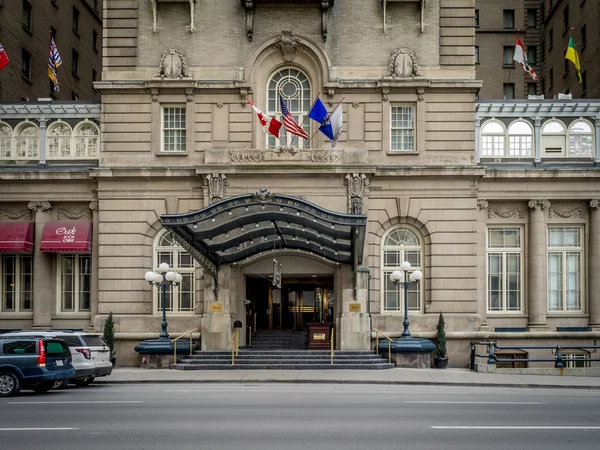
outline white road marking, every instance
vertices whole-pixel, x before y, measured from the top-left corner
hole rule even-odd
[[[144,403],[144,401],[21,401],[17,402],[7,402],[7,404],[34,404],[38,405],[43,404],[121,404],[140,403]]]
[[[65,431],[78,430],[81,428],[0,428],[0,432],[7,431]]]
[[[404,403],[417,404],[497,404],[520,405],[533,405],[548,404],[545,402],[507,402],[485,401],[404,401]]]
[[[600,429],[600,426],[431,426],[432,429],[442,429],[447,430],[451,429],[472,430],[593,430]]]

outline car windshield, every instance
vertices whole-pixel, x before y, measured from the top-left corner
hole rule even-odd
[[[94,335],[83,335],[82,338],[87,345],[91,347],[101,347],[106,346],[106,345],[100,336]]]

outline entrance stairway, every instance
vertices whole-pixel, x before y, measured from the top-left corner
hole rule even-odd
[[[198,351],[172,365],[171,369],[184,370],[313,370],[336,369],[353,369],[372,370],[387,369],[396,367],[374,351],[344,350],[335,350],[333,364],[331,364],[330,350],[306,350],[306,333],[298,332],[260,332],[252,334],[252,347],[241,348],[232,365],[231,351]]]

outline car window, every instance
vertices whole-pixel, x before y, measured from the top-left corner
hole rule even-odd
[[[45,341],[46,351],[47,356],[70,356],[70,351],[68,347],[65,343],[58,341]]]
[[[21,341],[5,342],[3,346],[3,354],[37,354],[36,345],[36,340],[31,340],[29,341]]]
[[[94,335],[83,335],[81,336],[85,343],[90,346],[96,346],[94,347],[101,346],[106,346],[106,345],[100,336]]]
[[[60,339],[65,341],[68,345],[70,347],[81,347],[85,345],[81,343],[81,342],[80,338],[78,336],[74,335],[57,335],[56,337]]]

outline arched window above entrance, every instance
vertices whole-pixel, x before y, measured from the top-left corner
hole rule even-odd
[[[267,92],[268,100],[268,110],[267,114],[272,117],[276,117],[282,123],[280,96],[283,98],[287,108],[292,115],[297,124],[301,124],[304,130],[310,135],[310,119],[304,120],[310,109],[312,100],[311,95],[311,86],[310,81],[306,75],[298,69],[292,68],[285,68],[274,73],[269,80]],[[301,148],[308,146],[307,140],[301,138],[285,132],[284,126],[280,132],[281,143],[273,136],[269,134],[267,143],[269,148],[273,148],[282,145],[288,145],[292,144]]]
[[[381,259],[382,313],[404,313],[404,292],[402,288],[397,289],[390,279],[390,274],[396,270],[400,270],[401,262],[408,261],[411,265],[410,272],[417,270],[423,271],[422,264],[423,259],[422,238],[415,230],[407,226],[399,226],[387,231],[382,240]],[[421,282],[408,289],[408,311],[422,312],[422,291]]]

